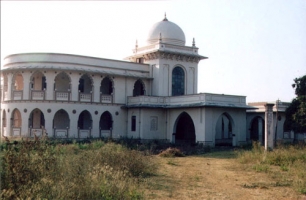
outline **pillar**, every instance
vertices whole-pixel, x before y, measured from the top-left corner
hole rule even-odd
[[[274,134],[275,134],[273,130],[273,108],[274,104],[272,104],[268,103],[264,105],[265,107],[265,150],[272,149],[273,149],[274,145]]]

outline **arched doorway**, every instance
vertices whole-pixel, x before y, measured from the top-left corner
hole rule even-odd
[[[192,119],[189,114],[187,114],[186,112],[182,112],[177,119],[174,127],[174,131],[173,135],[174,135],[173,139],[176,144],[182,144],[187,143],[192,144],[196,142],[195,127]]]
[[[216,124],[215,146],[235,146],[235,133],[233,133],[233,125],[234,127],[233,121],[231,117],[228,113],[223,113],[218,119],[218,120]]]
[[[185,73],[183,69],[183,68],[177,66],[177,67],[174,68],[172,72],[172,96],[177,96],[186,94],[185,93]]]
[[[80,113],[78,120],[78,126],[79,134],[79,138],[88,138],[90,137],[90,133],[92,128],[92,118],[90,113],[86,110],[84,110],[84,111]]]
[[[101,137],[110,137],[110,138],[112,137],[111,132],[112,134],[112,123],[113,123],[111,114],[107,111],[106,111],[101,115],[99,123],[100,130],[100,133]]]
[[[46,78],[43,74],[42,72],[36,71],[31,77],[31,83],[30,87],[31,91],[30,96],[31,94],[31,99],[36,100],[44,100],[45,98],[45,91],[47,86],[46,82]]]
[[[105,77],[101,82],[100,91],[100,95],[101,93],[100,99],[102,103],[112,103],[113,89],[113,84],[112,80],[108,77]]]
[[[11,121],[12,127],[12,133],[11,131],[12,136],[21,136],[21,132],[22,120],[21,114],[19,110],[18,109],[14,109],[12,113],[12,119],[11,117],[12,123]]]
[[[17,73],[19,74],[15,74],[13,78],[12,85],[13,83],[12,88],[12,99],[15,100],[22,100],[23,98],[23,94],[24,82],[23,77],[21,73]]]
[[[45,122],[44,114],[43,113],[40,109],[36,108],[30,113],[29,122],[29,128],[30,136],[34,136],[34,135],[38,136],[42,136],[44,132]]]
[[[69,116],[67,112],[65,110],[61,109],[55,113],[53,121],[54,137],[63,138],[67,138],[69,134],[70,122]]]
[[[91,102],[92,100],[93,82],[90,76],[86,74],[84,74],[79,80],[78,91],[79,89],[79,101],[86,102]]]
[[[145,95],[145,87],[143,82],[139,79],[140,80],[138,80],[135,82],[133,92],[133,96],[136,96]]]
[[[70,100],[71,86],[71,80],[69,76],[64,72],[61,72],[56,76],[54,80],[54,84],[55,100],[65,101],[69,101]]]
[[[265,141],[265,122],[263,118],[259,116],[258,116],[254,118],[251,123],[250,134],[250,139],[253,141],[257,141],[264,145]]]

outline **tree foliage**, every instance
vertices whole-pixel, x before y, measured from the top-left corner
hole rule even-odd
[[[292,87],[295,88],[295,93],[297,97],[293,99],[290,105],[286,110],[286,118],[289,125],[290,123],[290,128],[296,132],[303,133],[301,132],[306,132],[306,75],[302,76],[302,77],[294,79],[295,84],[292,84]]]

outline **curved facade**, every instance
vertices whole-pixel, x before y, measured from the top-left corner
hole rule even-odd
[[[121,108],[126,102],[126,97],[133,95],[134,84],[140,81],[144,85],[150,85],[149,65],[145,64],[134,63],[74,55],[47,53],[28,53],[11,55],[5,58],[2,70],[3,84],[1,110],[3,118],[2,129],[3,135],[8,136],[17,136],[32,137],[35,135],[39,136],[45,133],[50,137],[65,138],[95,138],[103,136],[110,135],[117,138],[125,135],[126,131],[125,125],[126,109]],[[107,125],[102,121],[100,119],[107,119]],[[107,117],[104,113],[108,113]]]

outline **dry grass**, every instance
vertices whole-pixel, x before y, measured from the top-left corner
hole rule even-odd
[[[240,163],[236,152],[231,150],[208,153],[201,156],[176,157],[168,158],[158,156],[156,158],[160,165],[158,175],[150,178],[145,189],[145,195],[147,199],[235,199],[268,199],[266,200],[274,199],[279,200],[298,199],[305,200],[306,196],[297,191],[291,183],[294,178],[297,174],[290,176],[285,175],[286,172],[281,170],[280,167],[273,166],[266,164],[269,168],[268,172],[254,170],[253,165]]]
[[[1,198],[4,199],[143,199],[142,193],[138,188],[139,184],[145,180],[144,178],[152,174],[156,171],[156,165],[150,156],[145,156],[141,152],[133,151],[119,145],[112,143],[105,144],[102,142],[97,142],[90,144],[77,144],[63,145],[59,144],[53,145],[45,141],[24,141],[17,144],[11,144],[6,147],[1,161]]]

